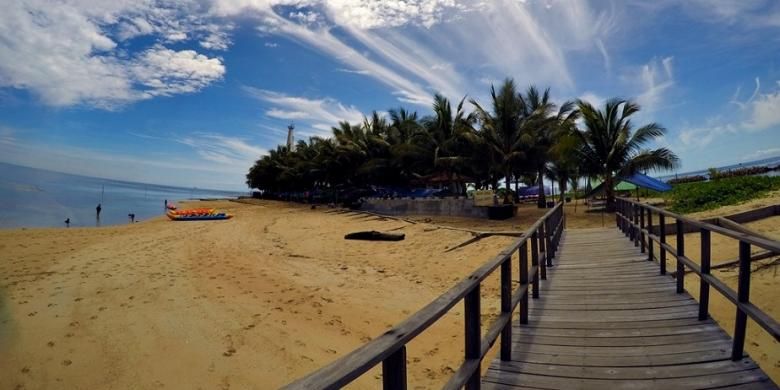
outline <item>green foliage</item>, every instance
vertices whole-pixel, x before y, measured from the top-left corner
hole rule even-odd
[[[750,176],[726,178],[720,180],[704,182],[687,183],[676,185],[667,196],[673,203],[669,210],[680,213],[688,213],[707,210],[739,203],[762,196],[772,190],[780,189],[780,177]]]
[[[501,180],[511,183],[518,181],[543,188],[545,176],[555,182],[566,193],[570,182],[576,191],[577,179],[583,176],[616,175],[659,167],[666,168],[676,165],[677,157],[666,149],[647,150],[642,146],[665,131],[660,125],[650,124],[634,130],[628,117],[640,109],[635,103],[612,99],[602,112],[583,102],[554,104],[548,89],[530,88],[520,91],[510,78],[491,90],[489,105],[483,105],[470,98],[471,111],[464,107],[465,97],[456,104],[438,93],[433,98],[432,115],[420,118],[417,113],[401,108],[388,110],[387,117],[374,112],[359,124],[341,122],[332,128],[332,136],[325,138],[314,137],[298,142],[290,148],[279,146],[257,160],[246,176],[247,186],[272,193],[293,193],[332,189],[347,190],[378,186],[406,187],[423,185],[430,182],[445,182],[452,193],[465,193],[464,182],[473,180],[478,188],[498,188]],[[585,129],[578,131],[576,122],[583,110]]]

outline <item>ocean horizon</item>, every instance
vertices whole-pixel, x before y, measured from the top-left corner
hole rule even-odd
[[[190,199],[234,198],[249,193],[238,191],[178,187],[85,176],[58,172],[0,162],[0,201],[5,206],[0,209],[0,228],[45,227],[65,227],[65,220],[70,219],[70,227],[93,227],[131,223],[128,214],[135,214],[135,220],[140,221],[163,215],[165,201],[174,202]],[[100,203],[102,208],[100,219],[96,219],[96,207]]]

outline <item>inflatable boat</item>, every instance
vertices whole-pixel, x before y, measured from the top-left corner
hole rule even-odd
[[[192,214],[186,214],[184,215],[171,212],[167,213],[168,218],[174,221],[192,221],[215,220],[225,220],[229,219],[233,217],[233,215],[224,213],[218,213],[210,212],[212,213]]]

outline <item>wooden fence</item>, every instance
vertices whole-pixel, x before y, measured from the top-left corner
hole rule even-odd
[[[493,258],[445,293],[401,323],[373,340],[326,366],[286,386],[287,389],[336,389],[346,385],[380,363],[382,367],[383,389],[406,389],[406,345],[438,320],[463,299],[465,305],[464,322],[465,356],[462,364],[446,384],[444,389],[478,389],[480,385],[481,362],[500,335],[500,356],[502,360],[511,360],[511,319],[519,304],[519,324],[528,324],[528,286],[534,299],[539,297],[539,279],[546,279],[546,267],[551,265],[565,225],[563,205],[559,203],[531,226],[524,234]],[[484,338],[481,330],[480,284],[500,266],[501,313],[489,327]],[[512,292],[512,261],[516,254],[519,259],[518,264],[519,286]],[[530,245],[531,266],[527,265]]]
[[[743,357],[747,321],[748,316],[777,340],[780,341],[780,324],[774,319],[750,302],[751,246],[761,247],[771,253],[780,253],[780,242],[755,235],[729,229],[705,222],[696,220],[655,207],[623,198],[617,198],[616,222],[621,231],[639,247],[642,253],[647,252],[647,259],[652,262],[655,258],[653,242],[657,243],[660,253],[658,258],[661,274],[666,274],[667,252],[676,259],[676,270],[677,292],[682,294],[685,290],[684,283],[686,267],[700,277],[699,296],[699,320],[708,319],[709,292],[712,287],[736,306],[736,317],[731,357],[734,361]],[[739,262],[738,285],[736,292],[711,274],[711,233],[716,233],[739,241]],[[700,238],[700,266],[686,256],[685,234],[692,226],[699,230]],[[676,248],[667,243],[666,217],[674,219],[675,223],[674,232],[676,240]],[[654,229],[656,215],[658,230]]]

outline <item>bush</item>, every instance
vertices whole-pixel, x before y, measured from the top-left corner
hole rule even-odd
[[[680,213],[688,213],[712,209],[723,206],[735,204],[760,197],[772,190],[780,189],[780,177],[748,176],[727,178],[711,181],[680,184],[675,186],[668,196],[673,201],[670,210]]]
[[[714,180],[732,177],[747,176],[760,174],[768,172],[772,170],[772,169],[766,166],[758,166],[754,167],[739,168],[731,170],[723,171],[712,170],[710,174],[710,179]]]

